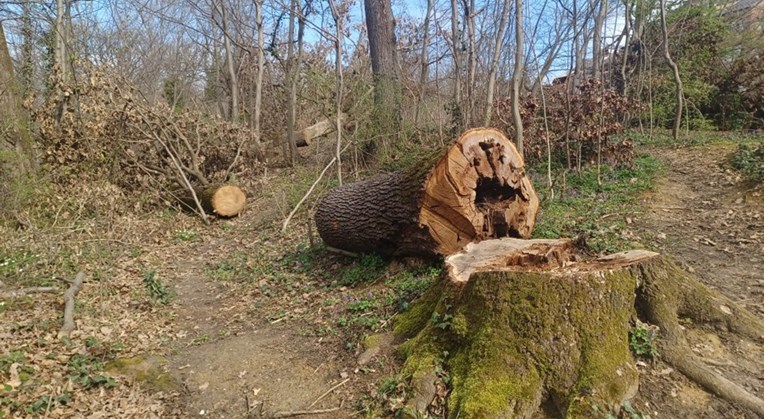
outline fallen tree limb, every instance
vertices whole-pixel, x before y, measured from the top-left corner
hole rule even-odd
[[[331,413],[339,410],[341,407],[335,407],[335,408],[312,410],[304,410],[290,411],[278,412],[274,414],[273,418],[284,418],[297,416],[308,415],[314,415],[318,414]]]
[[[283,223],[281,231],[282,233],[286,233],[289,223],[297,212],[300,207],[310,195],[321,180],[325,174],[329,169],[337,160],[337,156],[335,156],[325,167],[311,186],[301,199],[295,206]],[[350,145],[350,143],[341,150],[341,153],[347,149]]]
[[[481,128],[467,131],[447,149],[435,152],[405,170],[376,176],[360,182],[346,184],[334,189],[321,200],[316,209],[315,219],[318,232],[328,246],[356,253],[373,252],[396,255],[448,255],[458,251],[470,242],[502,237],[529,238],[534,227],[539,201],[530,180],[525,173],[523,160],[511,142],[498,130]]]
[[[0,293],[0,298],[16,298],[31,294],[44,293],[54,293],[59,291],[59,288],[55,287],[30,287],[26,288],[22,288],[17,290],[13,290],[7,291]]]
[[[65,292],[63,297],[65,304],[63,324],[58,334],[58,338],[69,337],[75,326],[74,319],[75,297],[79,292],[84,282],[85,276],[84,272],[80,271],[77,275],[74,281]]]
[[[336,128],[336,118],[331,119],[324,119],[293,134],[293,138],[295,139],[295,143],[297,147],[304,147],[309,146],[312,140],[319,137],[333,132]],[[344,124],[348,118],[347,114],[341,113],[340,118],[341,124]]]
[[[333,391],[340,387],[346,383],[350,380],[350,378],[346,378],[346,379],[342,381],[338,384],[332,387],[323,394],[320,396],[312,403],[307,407],[311,408],[312,407]]]

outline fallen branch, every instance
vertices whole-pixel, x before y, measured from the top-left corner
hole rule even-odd
[[[273,418],[283,418],[296,416],[307,415],[311,415],[329,413],[337,411],[341,408],[339,407],[334,408],[313,410],[306,410],[290,411],[278,412],[274,414]]]
[[[310,195],[321,180],[329,168],[337,161],[337,157],[333,157],[333,158],[326,166],[322,171],[306,193],[296,205],[285,220],[282,227],[281,231],[282,233],[286,232],[289,223],[293,217],[300,207],[304,202]],[[341,153],[347,149],[350,144],[341,150]]]
[[[320,396],[312,403],[308,406],[310,408],[317,404],[317,403],[333,391],[346,383],[351,379],[347,378],[338,384],[332,387],[323,394]]]
[[[310,145],[312,140],[319,137],[330,133],[335,130],[337,127],[336,119],[324,119],[300,131],[294,133],[293,136],[297,147],[305,147]],[[347,114],[341,113],[339,117],[341,125],[342,123],[343,125],[348,118]]]
[[[56,287],[29,287],[16,290],[7,291],[0,294],[0,298],[6,299],[7,298],[16,298],[31,294],[44,293],[54,293],[60,290]]]
[[[65,306],[64,313],[64,322],[58,334],[58,338],[68,337],[75,328],[74,319],[75,296],[78,294],[84,282],[85,276],[84,272],[80,271],[77,275],[74,281],[66,291],[65,290],[64,297]]]
[[[329,246],[324,246],[327,251],[355,258],[361,256],[357,253],[352,252],[341,249],[336,248]]]

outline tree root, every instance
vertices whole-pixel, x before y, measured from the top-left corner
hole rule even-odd
[[[751,394],[741,386],[727,379],[704,364],[702,360],[691,351],[678,320],[679,316],[687,317],[696,322],[714,325],[747,339],[762,341],[763,322],[727,298],[711,291],[666,259],[661,259],[653,263],[660,266],[643,266],[637,267],[642,284],[638,289],[637,301],[638,309],[648,322],[659,326],[661,333],[660,349],[662,358],[690,379],[720,397],[756,413],[761,417],[765,414],[762,399]]]

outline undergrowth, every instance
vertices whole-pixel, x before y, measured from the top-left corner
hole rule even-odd
[[[763,183],[763,158],[764,158],[762,137],[759,144],[751,144],[739,143],[738,147],[731,157],[731,163],[733,167],[743,173],[750,181]]]
[[[606,165],[601,165],[601,184],[598,184],[597,167],[586,167],[580,174],[572,173],[565,174],[564,168],[555,169],[554,197],[546,187],[538,187],[537,191],[542,202],[533,238],[548,238],[573,237],[584,234],[590,247],[599,252],[613,252],[641,246],[633,240],[627,230],[628,220],[640,212],[638,200],[641,195],[652,188],[656,179],[663,169],[660,160],[647,154],[642,154],[634,159],[630,168],[616,168]],[[531,172],[544,173],[546,169],[540,166]],[[536,179],[536,185],[545,185],[544,180]]]

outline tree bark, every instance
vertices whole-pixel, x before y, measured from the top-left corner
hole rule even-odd
[[[397,132],[400,124],[401,115],[399,106],[401,93],[398,72],[398,57],[396,49],[395,22],[392,12],[391,0],[364,0],[364,6],[369,45],[369,50],[374,80],[375,115],[381,133],[389,134]],[[374,152],[376,148],[376,144],[370,144],[369,151]]]
[[[678,321],[678,312],[698,323],[720,326],[754,342],[762,340],[762,321],[723,297],[708,290],[669,260],[649,251],[635,250],[586,261],[569,240],[522,240],[507,238],[470,244],[460,253],[446,257],[446,274],[406,312],[396,318],[394,332],[399,343],[398,352],[407,358],[401,375],[411,377],[411,388],[422,388],[438,379],[434,370],[446,371],[450,377],[447,407],[450,417],[530,418],[537,416],[544,405],[545,417],[602,417],[637,393],[639,376],[630,349],[631,321],[641,318],[659,327],[657,344],[663,360],[706,388],[724,398],[762,415],[762,401],[707,367],[690,351]],[[421,414],[422,408],[409,403],[409,407]]]
[[[373,177],[367,180],[338,187],[321,200],[317,207],[315,218],[318,232],[327,245],[356,253],[374,252],[396,255],[446,255],[456,252],[469,242],[496,237],[530,237],[535,223],[539,202],[530,180],[525,174],[523,161],[512,143],[496,129],[474,129],[466,132],[444,152],[435,153],[407,170]]]

